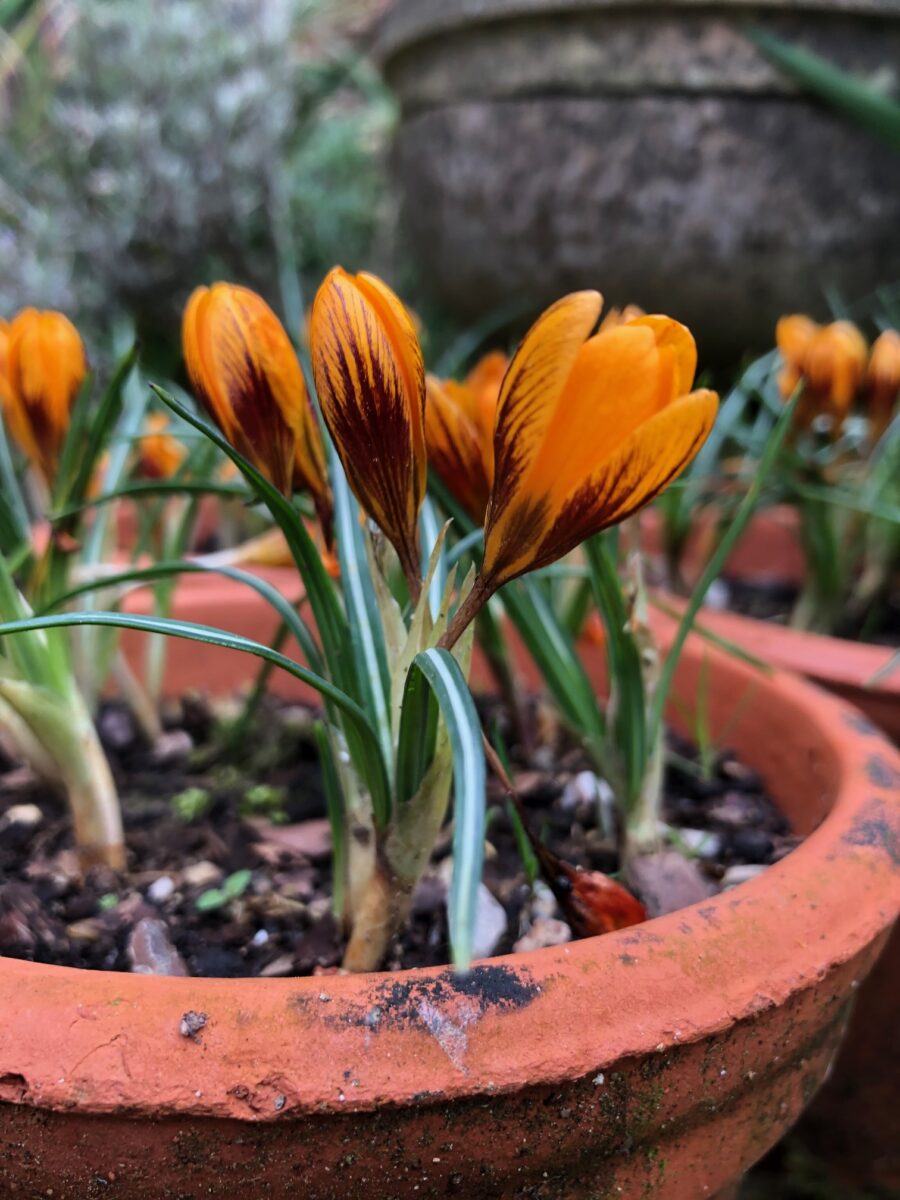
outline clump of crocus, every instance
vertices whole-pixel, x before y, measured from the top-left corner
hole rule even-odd
[[[778,382],[782,395],[787,401],[802,384],[802,389],[796,410],[796,421],[802,428],[810,428],[818,416],[828,419],[830,436],[837,437],[865,378],[868,350],[865,337],[853,323],[842,319],[823,327],[801,313],[781,318],[776,328],[776,341],[784,363]]]
[[[324,450],[297,355],[280,321],[262,298],[248,288],[221,282],[196,289],[188,301],[183,318],[183,344],[186,365],[196,394],[227,439],[285,496],[304,488],[310,492],[327,539],[330,533],[332,504],[326,472]]]
[[[873,445],[878,442],[892,420],[900,395],[900,332],[889,328],[881,333],[872,346],[865,382],[866,406],[869,417],[871,433],[870,441]]]
[[[73,325],[62,313],[28,308],[19,313],[0,334],[4,347],[0,360],[0,393],[9,432],[27,460],[40,474],[49,487],[55,478],[61,451],[68,429],[73,405],[87,374],[87,363],[82,339]]]

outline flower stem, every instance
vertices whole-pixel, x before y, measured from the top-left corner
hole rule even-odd
[[[479,577],[475,581],[469,593],[463,600],[452,617],[445,633],[438,643],[439,648],[451,650],[467,627],[475,618],[490,598],[494,589],[490,587]]]

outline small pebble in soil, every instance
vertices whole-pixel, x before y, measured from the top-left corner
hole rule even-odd
[[[11,805],[0,819],[0,833],[4,832],[14,825],[22,831],[33,831],[43,822],[43,813],[37,805],[28,803]]]
[[[186,976],[188,972],[184,962],[172,943],[166,923],[157,918],[145,917],[136,923],[128,939],[128,953],[134,973],[164,976]]]
[[[175,891],[175,883],[171,876],[164,875],[152,882],[148,888],[146,894],[148,899],[155,904],[162,904],[172,896]]]

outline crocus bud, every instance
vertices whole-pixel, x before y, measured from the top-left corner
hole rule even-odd
[[[199,287],[190,297],[183,317],[183,349],[188,372],[199,400],[230,443],[282,493],[289,496],[296,485],[308,486],[320,515],[330,513],[331,505],[321,440],[298,359],[280,320],[261,297],[245,287],[219,282],[209,288]]]
[[[396,295],[381,280],[364,272],[355,276],[335,267],[322,283],[314,302],[310,324],[311,355],[319,403],[350,485],[359,502],[395,548],[413,594],[417,595],[419,584],[417,521],[425,490],[427,464],[424,429],[425,377],[422,356],[412,319]]]
[[[30,308],[21,311],[5,330],[5,353],[0,353],[0,372],[4,376],[0,393],[9,431],[22,452],[49,484],[55,477],[63,444],[69,427],[72,407],[87,373],[87,365],[82,339],[72,323],[61,313]]]

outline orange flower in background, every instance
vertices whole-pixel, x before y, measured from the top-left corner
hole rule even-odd
[[[175,475],[184,461],[187,451],[183,443],[166,431],[169,426],[169,420],[165,413],[152,413],[146,419],[144,432],[139,442],[138,473],[148,479],[166,479]]]
[[[315,298],[310,323],[310,345],[316,388],[323,414],[353,491],[366,513],[375,521],[396,550],[412,593],[417,597],[420,586],[417,521],[426,486],[425,407],[425,374],[422,356],[412,320],[397,296],[380,279],[365,273],[352,276],[338,267],[329,272]]]
[[[799,314],[781,318],[776,328],[776,342],[784,360],[784,366],[779,377],[779,385],[783,398],[788,399],[802,381],[803,388],[796,412],[798,424],[808,428],[819,414],[830,416],[832,436],[839,432],[863,381],[868,353],[866,341],[859,329],[849,321],[838,321],[822,327],[807,317]]]
[[[604,316],[599,327],[600,332],[628,322],[639,317],[646,315],[643,309],[634,304],[628,304],[622,309],[611,307]]]
[[[558,560],[586,538],[621,521],[649,502],[680,474],[703,444],[715,418],[719,398],[709,390],[691,391],[696,367],[696,346],[686,327],[665,316],[642,316],[589,336],[599,317],[603,299],[594,291],[569,294],[544,312],[523,340],[504,378],[499,399],[495,433],[495,475],[486,517],[484,559],[478,587],[486,594],[522,574]]]
[[[221,282],[194,290],[183,316],[183,346],[186,365],[197,396],[229,442],[261,472],[282,493],[289,496],[297,485],[309,488],[324,528],[330,529],[331,502],[320,432],[317,426],[299,361],[281,322],[262,298],[246,288]]]
[[[444,484],[473,520],[482,525],[493,479],[494,467],[493,433],[500,387],[509,362],[508,356],[500,352],[493,352],[480,359],[462,384],[428,375],[425,430],[429,461]]]
[[[890,423],[900,395],[900,331],[886,330],[876,339],[871,351],[866,378],[865,390],[871,430],[871,442],[877,442]]]
[[[30,308],[19,313],[0,337],[0,373],[3,379],[0,395],[10,433],[24,454],[49,484],[54,479],[75,400],[87,374],[87,363],[82,339],[72,323],[61,313]]]

